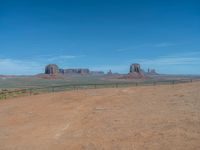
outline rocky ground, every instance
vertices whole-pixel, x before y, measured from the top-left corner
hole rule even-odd
[[[54,93],[4,100],[0,100],[0,150],[162,150],[200,150],[200,82],[187,84],[154,86],[111,89],[98,89],[75,91]]]

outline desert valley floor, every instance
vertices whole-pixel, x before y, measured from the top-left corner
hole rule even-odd
[[[0,150],[200,150],[200,82],[195,83],[191,83],[175,85],[146,86],[142,87],[117,88],[101,89],[94,89],[43,94],[39,95],[2,100],[0,102]]]

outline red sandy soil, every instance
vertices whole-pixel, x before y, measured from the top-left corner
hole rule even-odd
[[[172,85],[152,86],[111,89],[95,89],[54,93],[18,98],[0,101],[0,150],[200,150],[200,83],[190,83],[188,84]]]

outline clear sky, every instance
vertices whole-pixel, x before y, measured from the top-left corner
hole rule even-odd
[[[97,70],[107,71],[111,68],[113,72],[128,73],[130,63],[140,63],[143,69],[154,68],[160,73],[185,74],[200,74],[200,0],[64,0],[0,0],[0,74],[34,74],[42,72],[45,65],[49,63],[55,63],[64,68],[82,67]]]

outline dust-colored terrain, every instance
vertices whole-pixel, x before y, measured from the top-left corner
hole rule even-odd
[[[191,83],[189,84],[154,86],[111,89],[95,89],[45,94],[27,97],[4,100],[0,101],[0,150],[150,150],[200,150],[200,83]]]

